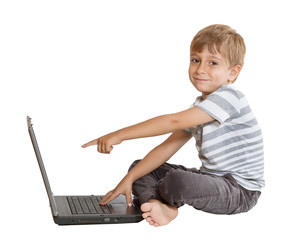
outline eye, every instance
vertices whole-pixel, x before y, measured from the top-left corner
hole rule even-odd
[[[213,61],[209,63],[209,64],[213,66],[217,66],[219,64],[217,62]]]
[[[200,61],[197,59],[191,59],[191,62],[195,63],[199,63]]]

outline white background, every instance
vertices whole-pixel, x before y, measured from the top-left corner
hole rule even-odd
[[[178,239],[185,237],[196,239],[263,239],[267,237],[290,239],[293,234],[293,155],[292,91],[293,84],[292,67],[293,49],[293,6],[291,1],[153,1],[12,1],[0,1],[0,100],[1,110],[0,125],[1,133],[0,138],[1,234],[7,239],[45,237],[59,239],[73,239],[107,237],[114,239],[120,237],[132,239]],[[265,170],[266,186],[256,207],[248,213],[231,216],[221,216],[204,213],[187,206],[181,207],[178,218],[167,226],[159,228],[150,227],[145,221],[137,224],[79,226],[59,227],[53,223],[46,194],[26,127],[26,116],[31,115],[54,195],[77,194],[103,194],[115,187],[133,161],[142,157],[168,136],[124,142],[115,148],[110,155],[98,154],[95,148],[81,149],[82,144],[109,132],[162,114],[175,112],[186,109],[199,94],[189,82],[188,73],[190,43],[195,34],[202,28],[215,23],[227,24],[236,29],[245,39],[247,50],[244,67],[235,85],[246,95],[263,131],[265,147]],[[192,140],[169,162],[200,167]]]

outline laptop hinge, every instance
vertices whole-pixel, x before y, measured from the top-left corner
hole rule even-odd
[[[55,198],[53,192],[51,192],[52,200],[52,206],[51,207],[53,216],[56,216],[54,217],[58,216],[58,212],[56,203]]]

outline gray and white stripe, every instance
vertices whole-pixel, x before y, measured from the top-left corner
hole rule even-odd
[[[263,174],[264,176],[264,169],[263,140],[261,130],[255,117],[252,112],[248,103],[244,95],[229,84],[228,86],[223,86],[208,96],[203,102],[199,97],[191,107],[197,106],[215,118],[216,120],[207,124],[187,129],[185,130],[194,135],[196,142],[196,146],[199,152],[199,157],[202,162],[201,170],[207,172],[218,175],[223,175],[229,172],[240,185],[249,190],[260,190],[264,185]]]

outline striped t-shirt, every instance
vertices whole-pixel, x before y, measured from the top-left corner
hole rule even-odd
[[[212,116],[215,120],[209,123],[189,128],[185,130],[194,136],[196,140],[196,145],[202,165],[200,169],[202,171],[221,176],[228,173],[232,175],[238,184],[249,190],[258,191],[264,186],[264,170],[263,147],[263,140],[261,130],[254,115],[253,114],[244,95],[239,91],[235,89],[232,85],[225,85],[209,95],[203,102],[201,97],[198,97],[192,107],[196,106]]]

